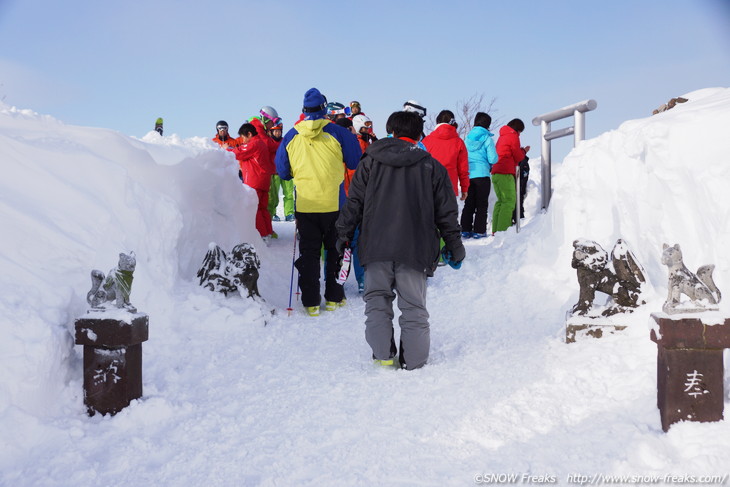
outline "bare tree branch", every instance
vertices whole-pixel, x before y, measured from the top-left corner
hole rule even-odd
[[[500,124],[501,117],[494,116],[499,109],[494,108],[497,100],[494,96],[487,104],[484,93],[475,93],[469,97],[458,101],[456,107],[455,116],[459,125],[458,129],[459,135],[463,140],[473,127],[475,115],[479,112],[484,112],[488,114],[492,117],[492,126],[496,126]]]

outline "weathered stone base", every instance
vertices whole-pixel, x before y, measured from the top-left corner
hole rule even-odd
[[[620,325],[611,323],[613,319],[603,317],[595,319],[590,317],[578,316],[567,318],[566,325],[566,343],[574,343],[579,339],[588,337],[597,338],[601,338],[605,335],[614,334],[619,331],[626,329],[627,325]]]
[[[129,405],[131,401],[142,396],[142,344],[137,344],[126,347],[107,349],[84,346],[84,402],[87,407],[88,414],[92,416],[97,412],[114,415]]]
[[[127,406],[133,400],[142,396],[142,342],[148,339],[148,316],[142,313],[130,314],[130,321],[99,317],[89,317],[77,319],[75,323],[76,333],[76,343],[84,346],[84,401],[89,415],[93,415],[97,412],[104,414],[115,414]]]
[[[711,325],[704,324],[698,317],[670,317],[664,314],[651,314],[656,326],[651,331],[651,339],[658,345],[657,364],[657,401],[663,430],[668,431],[671,425],[682,420],[702,422],[718,421],[723,419],[724,399],[724,389],[723,380],[724,374],[723,349],[730,347],[730,319],[725,319],[723,324]]]

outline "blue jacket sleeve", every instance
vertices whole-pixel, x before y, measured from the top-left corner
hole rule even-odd
[[[498,156],[496,151],[496,147],[494,141],[492,137],[488,137],[485,149],[486,151],[486,160],[489,165],[490,171],[493,165],[497,163],[498,159]]]
[[[323,130],[335,137],[341,145],[343,154],[344,163],[348,169],[356,169],[360,160],[362,153],[357,137],[348,130],[336,124],[330,123],[325,126]]]
[[[288,180],[292,179],[291,168],[287,148],[288,145],[291,141],[298,133],[293,127],[285,136],[278,148],[275,157],[275,162],[277,173],[282,180]]]

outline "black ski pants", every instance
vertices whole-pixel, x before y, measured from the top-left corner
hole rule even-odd
[[[520,200],[516,204],[515,210],[512,217],[513,223],[517,222],[516,221],[517,207],[520,211],[520,218],[524,218],[524,201],[526,196],[528,179],[529,179],[530,168],[529,163],[529,158],[524,158],[519,164],[518,168],[516,169],[520,171]]]
[[[491,189],[491,177],[480,177],[478,178],[470,179],[469,189],[462,212],[461,219],[461,228],[463,232],[472,232],[485,234],[487,230],[488,202]]]
[[[326,301],[339,302],[344,298],[344,287],[336,282],[339,271],[338,263],[339,257],[336,247],[337,234],[335,224],[340,211],[325,213],[305,213],[296,211],[295,215],[300,238],[299,242],[300,254],[295,265],[299,272],[299,285],[301,292],[303,306],[308,307],[321,305],[320,282],[320,260],[322,246],[325,251],[325,291],[324,296]]]

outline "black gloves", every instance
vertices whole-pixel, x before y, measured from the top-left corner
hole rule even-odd
[[[456,249],[451,250],[452,260],[459,263],[463,261],[466,255],[465,249],[463,245],[459,245]]]
[[[445,247],[442,250],[442,256],[444,261],[451,267],[456,270],[460,269],[462,262],[466,255],[465,249],[463,245],[459,245],[459,247],[452,251]]]
[[[340,256],[344,255],[344,249],[350,246],[349,241],[339,238],[338,239],[336,243],[336,249],[338,253]]]

